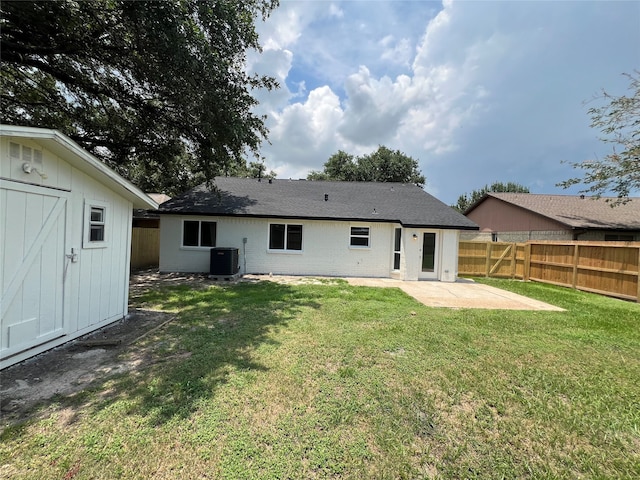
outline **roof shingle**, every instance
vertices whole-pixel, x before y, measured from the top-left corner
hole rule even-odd
[[[217,177],[214,183],[220,192],[212,192],[203,184],[162,204],[158,211],[163,214],[198,214],[205,215],[311,219],[384,222],[397,222],[411,227],[477,230],[476,224],[415,185],[398,183],[313,181],[276,179],[272,181],[243,178]]]
[[[563,195],[530,194],[520,193],[501,193],[491,192],[486,195],[541,215],[576,229],[605,229],[640,230],[640,198],[634,198],[626,204],[612,207],[611,201],[617,199],[610,197],[603,197],[599,198]],[[464,213],[468,213],[484,200],[482,199]]]

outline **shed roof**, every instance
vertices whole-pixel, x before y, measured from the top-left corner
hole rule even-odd
[[[410,227],[477,230],[476,224],[415,185],[398,183],[318,181],[275,179],[271,181],[245,178],[217,177],[214,182],[219,192],[212,191],[203,184],[162,204],[159,209],[160,214],[192,214],[226,216],[247,216],[251,217],[386,222],[398,223]]]
[[[627,230],[640,230],[640,198],[632,198],[630,202],[613,207],[611,202],[618,199],[613,197],[599,197],[601,198],[579,196],[514,193],[503,193],[489,192],[467,210],[465,214],[469,213],[489,198],[494,198],[556,221],[573,229],[604,229]]]
[[[57,130],[33,127],[16,126],[2,124],[0,128],[0,136],[32,139],[79,170],[100,182],[118,194],[132,202],[134,208],[147,209],[156,209],[159,205],[152,199],[130,182],[119,175],[68,137]]]

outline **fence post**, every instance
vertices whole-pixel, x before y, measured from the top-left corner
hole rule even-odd
[[[523,281],[529,281],[530,276],[531,260],[531,243],[527,242],[525,245],[524,251],[523,272]]]
[[[638,248],[638,256],[637,275],[637,300],[640,304],[640,245]]]
[[[516,257],[517,243],[513,241],[512,245],[511,266],[511,279],[515,279],[517,255]]]
[[[572,281],[572,288],[576,290],[577,284],[578,263],[579,261],[579,245],[577,242],[574,246],[573,264]]]

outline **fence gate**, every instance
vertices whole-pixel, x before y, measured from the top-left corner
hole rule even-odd
[[[530,241],[525,244],[500,242],[460,241],[459,246],[458,275],[497,277],[530,280],[573,288],[640,302],[640,242],[598,242],[580,241],[564,242],[542,241]]]
[[[519,275],[520,248],[518,244],[503,242],[460,242],[459,249],[459,273],[465,275],[498,277],[505,278],[513,278]]]

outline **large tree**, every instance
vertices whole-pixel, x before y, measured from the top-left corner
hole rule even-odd
[[[487,193],[492,192],[497,192],[526,193],[530,193],[529,189],[525,186],[512,182],[503,183],[501,182],[495,182],[491,185],[486,185],[480,189],[474,190],[470,193],[466,193],[460,196],[459,197],[456,205],[452,205],[452,207],[462,213],[479,200]]]
[[[633,74],[626,74],[630,82],[630,95],[614,96],[603,90],[599,100],[604,101],[604,105],[591,107],[588,112],[591,117],[591,127],[598,129],[603,135],[599,138],[604,142],[613,145],[612,152],[601,159],[591,160],[578,163],[571,163],[573,167],[584,171],[584,175],[567,180],[559,184],[565,188],[578,184],[588,186],[580,193],[590,193],[599,196],[613,192],[619,199],[612,204],[627,203],[630,193],[640,190],[640,70]]]
[[[240,165],[235,169],[229,172],[230,176],[245,178],[257,178],[274,179],[277,177],[277,173],[272,170],[267,173],[266,167],[264,163],[255,161],[256,162],[249,162],[248,164]]]
[[[263,119],[251,113],[256,101],[252,94],[253,89],[278,87],[273,78],[246,74],[245,53],[260,46],[254,24],[258,17],[264,18],[277,4],[277,0],[184,0],[138,1],[110,0],[2,1],[0,5],[1,55],[1,120],[6,123],[59,129],[114,169],[146,190],[176,193],[218,174],[224,174],[244,165],[247,151],[258,156],[258,147],[267,134]]]
[[[369,154],[356,157],[343,151],[339,151],[330,157],[324,165],[323,171],[313,171],[307,176],[308,180],[366,181],[412,183],[423,187],[426,181],[419,169],[418,161],[398,150],[393,151],[384,146],[380,146],[377,150]]]

